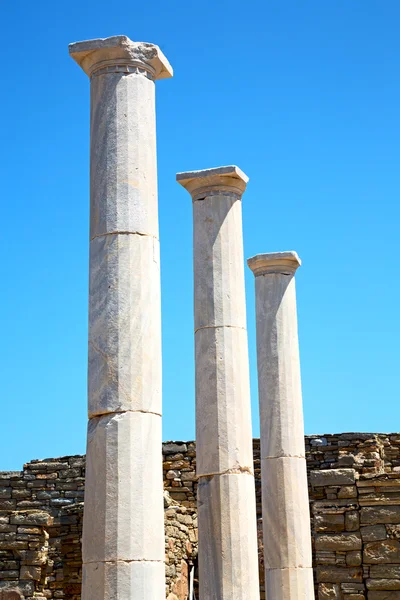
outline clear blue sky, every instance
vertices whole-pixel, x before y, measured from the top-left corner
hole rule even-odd
[[[300,0],[171,2],[48,1],[5,0],[2,4],[1,135],[0,153],[2,198],[1,229],[2,280],[1,311],[2,419],[0,441],[0,469],[17,469],[30,459],[78,453],[85,451],[86,421],[89,123],[89,80],[68,55],[68,42],[119,34],[159,44],[175,69],[175,79],[157,82],[159,197],[162,260],[164,407],[164,439],[192,439],[194,435],[194,381],[192,291],[192,212],[189,195],[175,183],[175,172],[231,164],[239,165],[251,178],[243,202],[245,257],[264,252],[296,249],[303,261],[297,280],[305,426],[308,433],[400,430],[399,353],[400,334],[398,257],[400,176],[400,4],[398,0]],[[258,436],[253,274],[246,268],[247,298],[254,432]]]

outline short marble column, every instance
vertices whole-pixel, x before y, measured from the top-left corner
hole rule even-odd
[[[123,35],[71,44],[69,48],[72,57],[91,79],[90,210],[89,366],[88,381],[89,420],[87,446],[87,465],[83,533],[83,581],[82,600],[165,600],[165,571],[161,417],[161,332],[155,112],[155,80],[172,76],[172,68],[158,47],[148,43],[134,42]]]
[[[305,450],[297,322],[295,282],[294,274],[301,262],[295,252],[259,254],[247,261],[255,276],[256,294],[257,350],[260,414],[263,530],[264,545],[266,600],[314,600],[310,523]]]
[[[231,166],[177,174],[177,181],[190,192],[193,200],[194,230],[194,296],[196,387],[196,431],[198,491],[199,565],[200,600],[259,600],[259,586],[255,494],[253,466],[249,374],[245,303],[241,198],[249,178],[239,169]]]

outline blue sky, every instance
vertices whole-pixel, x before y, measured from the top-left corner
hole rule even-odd
[[[400,7],[398,0],[254,0],[245,4],[236,0],[149,2],[40,1],[4,0],[2,7],[3,56],[1,78],[2,132],[0,150],[2,201],[1,251],[3,292],[0,297],[2,320],[2,421],[0,441],[0,469],[18,469],[30,459],[85,452],[86,416],[89,124],[89,80],[68,55],[69,42],[118,34],[159,44],[175,69],[175,78],[157,83],[159,198],[162,270],[164,439],[192,439],[194,435],[194,387],[192,285],[192,209],[189,195],[175,183],[175,172],[231,164],[239,165],[251,179],[243,199],[245,257],[269,251],[296,250],[304,262],[297,275],[300,344],[306,433],[400,430],[399,345],[400,340],[398,253],[400,170],[400,38],[398,34]],[[258,436],[253,274],[246,268],[247,301],[254,432]]]

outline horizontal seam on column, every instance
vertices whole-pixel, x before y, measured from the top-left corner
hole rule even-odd
[[[265,567],[266,572],[267,571],[271,571],[280,570],[280,571],[287,570],[311,570],[314,568],[311,566],[294,566],[292,567]]]
[[[141,559],[117,559],[113,560],[105,560],[83,561],[82,563],[83,565],[87,564],[108,563],[113,564],[121,562],[126,563],[138,563],[143,562],[150,563],[165,564],[165,560]]]
[[[242,196],[238,193],[232,192],[219,192],[217,191],[213,193],[205,193],[203,196],[201,192],[198,199],[196,196],[192,199],[193,203],[205,201],[207,198],[211,198],[214,196],[225,196],[234,197],[240,201],[242,200]]]
[[[90,242],[99,237],[105,237],[111,235],[137,235],[145,237],[150,237],[158,241],[160,239],[152,234],[144,233],[136,231],[120,231],[116,230],[118,231],[104,232],[106,233],[97,234],[90,238]]]
[[[162,415],[163,414],[152,411],[137,409],[135,410],[113,411],[102,413],[97,414],[90,417],[89,416],[89,420],[100,417],[105,416],[111,415],[115,415],[129,413],[136,413],[149,414],[157,416],[162,417]]]
[[[231,325],[217,325],[215,326],[205,326],[199,327],[196,329],[195,329],[194,333],[197,333],[199,330],[206,329],[226,328],[233,328],[240,329],[246,331],[248,330],[244,327],[237,326]]]
[[[281,275],[290,276],[294,274],[292,273],[288,273],[286,270],[285,272],[279,271],[271,271],[271,272],[255,274],[255,277],[263,277],[265,276],[277,274]]]
[[[304,459],[305,461],[305,456],[303,455],[281,455],[279,456],[272,456],[260,457],[260,460],[269,460],[287,458],[291,458]]]
[[[222,475],[241,474],[246,474],[250,475],[254,477],[254,473],[250,467],[236,467],[220,472],[213,472],[206,474],[200,474],[196,475],[197,479],[210,477]]]

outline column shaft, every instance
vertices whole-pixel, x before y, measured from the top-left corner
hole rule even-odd
[[[235,166],[211,170],[179,174],[176,178],[193,196],[194,246],[195,346],[196,366],[196,428],[198,491],[199,565],[200,600],[259,600],[259,588],[255,494],[252,445],[250,396],[244,282],[241,199],[248,178]]]
[[[132,42],[123,36],[70,45],[71,55],[91,78],[91,145],[90,163],[91,181],[90,224],[89,352],[88,393],[89,416],[83,540],[83,579],[82,600],[165,600],[163,488],[161,458],[161,335],[155,113],[155,79],[165,76],[168,63],[156,46]]]
[[[300,262],[296,254],[287,252],[256,256],[247,262],[255,274],[256,296],[257,350],[260,414],[263,525],[266,596],[268,600],[314,600],[308,492],[304,442],[304,433],[297,324],[296,298],[294,273]]]

